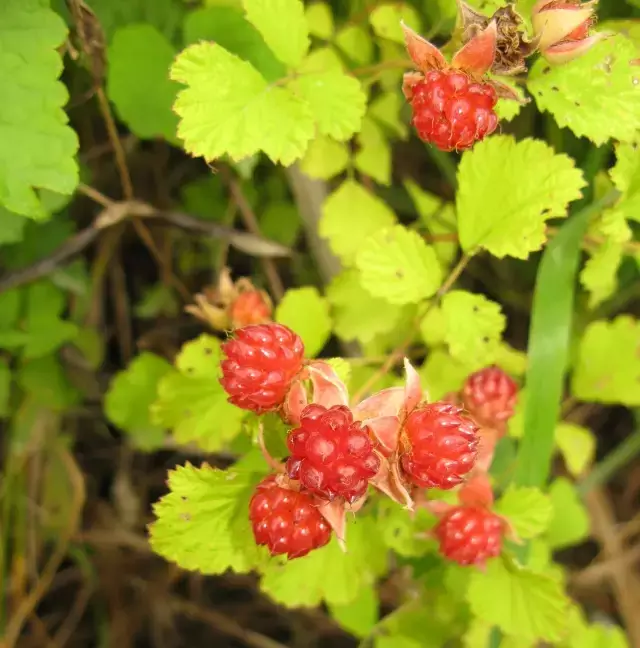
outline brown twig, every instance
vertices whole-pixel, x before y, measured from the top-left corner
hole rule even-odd
[[[617,600],[619,610],[630,638],[631,645],[640,646],[640,618],[637,613],[640,608],[640,581],[635,573],[627,568],[620,559],[625,553],[624,546],[616,531],[616,521],[607,496],[602,489],[595,488],[585,495],[585,500],[589,510],[593,528],[594,535],[601,543],[605,556],[611,560],[610,575],[611,585]]]
[[[81,185],[79,190],[106,208],[96,218],[92,224],[65,241],[62,245],[48,256],[25,268],[0,276],[0,293],[19,287],[50,275],[63,264],[80,253],[95,241],[101,231],[113,227],[132,215],[142,217],[162,219],[169,224],[186,230],[203,234],[210,237],[227,241],[238,250],[259,257],[285,257],[291,255],[291,250],[280,244],[250,233],[240,231],[215,223],[204,221],[188,214],[174,211],[165,212],[157,210],[145,203],[138,201],[113,202],[92,188]]]
[[[237,206],[243,221],[249,232],[260,237],[260,229],[258,221],[236,178],[226,168],[222,168],[220,172],[228,187],[232,197]],[[280,301],[284,294],[284,287],[275,264],[271,259],[263,258],[262,263],[267,280],[269,283],[271,293],[276,300]]]
[[[24,625],[52,582],[60,565],[66,554],[68,545],[78,525],[85,499],[85,487],[83,477],[73,457],[67,450],[59,449],[62,460],[67,469],[67,475],[72,485],[73,497],[71,504],[69,518],[66,526],[59,534],[56,546],[39,577],[27,596],[22,600],[7,624],[3,648],[15,648],[19,639]]]
[[[210,608],[206,609],[196,604],[186,600],[175,597],[171,597],[169,603],[174,609],[184,615],[207,623],[217,630],[242,642],[252,648],[286,648],[284,645],[268,637],[244,627],[234,621],[233,619]]]

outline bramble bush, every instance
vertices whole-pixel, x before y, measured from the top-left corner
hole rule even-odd
[[[144,349],[110,379],[103,403],[105,416],[139,451],[152,452],[168,445],[198,449],[209,461],[182,464],[168,474],[168,490],[154,506],[148,537],[153,551],[179,567],[204,574],[257,573],[263,593],[287,607],[326,605],[331,617],[366,646],[499,648],[629,646],[623,628],[594,622],[567,593],[567,570],[553,555],[590,537],[590,521],[583,497],[607,477],[595,460],[596,441],[577,405],[640,407],[640,325],[629,307],[638,292],[640,181],[640,25],[636,0],[581,4],[576,0],[349,2],[282,0],[85,0],[4,0],[0,5],[0,69],[4,97],[0,115],[0,413],[10,434],[6,484],[23,488],[20,466],[36,435],[48,430],[45,474],[56,482],[52,497],[69,498],[69,414],[91,396],[86,376],[102,367],[108,348],[100,314],[105,269],[127,222],[157,261],[162,280],[146,288],[133,310],[137,319],[176,318],[183,308],[207,330],[181,343],[174,357]],[[122,186],[122,200],[110,199],[94,187],[91,120],[99,119],[108,137],[111,174]],[[144,201],[129,167],[136,148],[163,161],[164,205]],[[382,617],[377,585],[392,573],[403,573],[403,604]],[[165,251],[156,243],[160,220],[177,229]],[[98,116],[77,117],[78,102],[96,101]],[[85,217],[91,200],[102,210],[84,230]],[[94,266],[78,253],[97,240]],[[51,516],[44,526],[54,535],[66,523]],[[515,346],[523,324],[529,328],[526,349]],[[20,516],[4,507],[3,527]],[[630,458],[639,444],[632,442],[616,465]],[[227,468],[215,460],[221,451],[234,460]],[[248,232],[232,229],[239,212]],[[21,629],[8,618],[7,637]],[[211,286],[201,278],[215,269]]]

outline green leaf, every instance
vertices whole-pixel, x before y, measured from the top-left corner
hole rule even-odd
[[[575,486],[568,480],[564,478],[558,478],[550,485],[549,494],[553,507],[553,514],[546,533],[546,538],[550,546],[555,550],[560,549],[580,543],[589,537],[590,524],[589,515],[577,492]]]
[[[169,492],[154,505],[155,520],[149,529],[151,547],[155,552],[184,569],[198,571],[204,574],[221,574],[230,569],[238,573],[248,572],[259,563],[260,553],[254,542],[247,511],[259,474],[217,470],[205,464],[198,469],[188,463],[170,472],[168,482]]]
[[[363,65],[369,63],[373,58],[373,40],[369,32],[361,26],[355,25],[347,25],[336,34],[335,40],[335,44],[355,65]]]
[[[319,225],[319,234],[324,238],[328,239],[331,249],[345,264],[352,265],[361,246],[363,240],[380,230],[393,225],[395,221],[395,215],[381,199],[360,184],[350,179],[342,183],[325,201],[322,208],[322,215]],[[353,235],[355,231],[359,232],[357,237]]]
[[[616,157],[616,162],[610,173],[611,179],[616,188],[623,194],[609,215],[607,227],[610,231],[601,232],[608,237],[614,237],[615,242],[623,242],[631,239],[631,234],[625,219],[640,220],[638,213],[640,206],[640,163],[638,153],[638,143],[636,141],[627,143],[620,143],[615,147]],[[603,215],[601,229],[603,228],[606,215]]]
[[[180,3],[175,0],[155,0],[151,3],[146,0],[86,0],[88,5],[94,10],[109,41],[119,28],[132,24],[148,24],[154,27],[166,38],[172,42],[176,41],[176,33],[179,29],[183,18],[184,10]]]
[[[457,213],[461,247],[468,252],[481,247],[498,257],[510,256],[525,259],[530,253],[540,249],[546,240],[545,221],[550,218],[565,217],[568,203],[579,198],[585,184],[581,171],[574,166],[573,160],[564,154],[555,154],[552,148],[541,141],[528,138],[518,142],[511,136],[494,136],[481,142],[470,151],[464,153],[458,171]]]
[[[519,538],[524,539],[534,538],[544,532],[548,525],[553,511],[550,500],[539,489],[531,487],[519,487],[511,485],[498,501],[495,508],[496,512],[508,519]]]
[[[10,409],[11,385],[12,381],[11,370],[8,364],[5,360],[0,360],[0,419],[5,418],[9,415]]]
[[[572,380],[572,390],[574,395],[581,400],[613,404],[618,403],[630,406],[640,406],[640,400],[640,323],[629,316],[620,316],[612,321],[595,321],[588,326],[580,342],[577,361]]]
[[[27,405],[31,407],[36,406],[43,407],[57,411],[63,411],[78,402],[78,393],[71,385],[58,359],[53,355],[48,355],[31,360],[23,361],[16,375],[16,382],[29,396]]]
[[[363,638],[368,636],[374,628],[378,620],[379,614],[378,609],[379,603],[377,593],[374,586],[371,585],[362,587],[356,599],[350,603],[345,605],[329,605],[329,610],[333,619],[337,621],[340,626],[354,636],[359,638]]]
[[[443,344],[446,339],[446,322],[444,316],[440,307],[432,304],[420,321],[420,333],[423,340],[427,346],[434,347]]]
[[[456,216],[453,204],[445,203],[439,198],[425,191],[412,180],[405,180],[404,185],[420,217],[430,234],[437,236],[442,235],[447,235],[453,238],[452,242],[439,242],[433,244],[436,254],[443,264],[449,266],[454,259],[458,249]]]
[[[290,561],[273,560],[266,566],[260,588],[278,603],[291,607],[314,607],[325,601],[331,605],[345,605],[354,601],[359,595],[363,587],[369,586],[374,582],[375,578],[386,570],[386,551],[380,540],[375,523],[372,519],[361,514],[348,522],[346,542],[348,551],[346,553],[341,550],[335,536],[326,546],[312,552],[305,557]]]
[[[385,4],[375,7],[373,11],[369,14],[369,20],[376,35],[382,38],[386,38],[396,42],[404,44],[404,35],[401,26],[401,22],[403,22],[416,31],[421,32],[421,24],[419,15],[413,7],[406,3],[394,3],[392,4]]]
[[[497,355],[502,335],[506,325],[506,319],[501,309],[500,305],[488,299],[482,295],[456,290],[448,293],[442,298],[441,307],[445,322],[446,332],[445,339],[452,356],[469,366],[480,368],[493,363]]]
[[[175,49],[167,39],[150,24],[137,24],[120,28],[115,34],[108,51],[107,94],[114,104],[118,115],[127,125],[134,134],[143,139],[162,137],[171,142],[177,142],[176,135],[178,119],[172,109],[179,86],[169,79],[168,73],[176,54]]]
[[[499,120],[502,122],[512,121],[521,111],[523,106],[520,102],[509,99],[500,98],[495,106],[495,110]],[[513,81],[509,81],[506,77],[500,77],[498,80],[503,84],[507,85],[513,90],[514,90],[520,99],[524,99],[526,95],[522,87]]]
[[[557,641],[561,639],[566,621],[566,613],[569,602],[563,591],[561,583],[550,577],[521,568],[514,564],[506,565],[502,559],[495,559],[487,563],[486,572],[476,571],[471,575],[467,597],[473,614],[485,621],[494,624],[506,633],[522,637],[523,639]]]
[[[271,85],[248,63],[231,54],[215,43],[202,42],[188,47],[179,54],[171,69],[171,78],[189,87],[179,92],[174,109],[181,119],[177,133],[184,141],[185,149],[193,155],[212,161],[226,153],[236,162],[263,150],[273,161],[287,165],[301,157],[314,133],[314,117],[309,105],[286,89]]]
[[[360,133],[356,136],[359,148],[354,158],[355,167],[362,173],[369,176],[380,184],[389,185],[391,181],[391,145],[379,126],[369,118],[364,119]]]
[[[624,632],[620,627],[613,625],[596,624],[590,625],[584,624],[571,632],[566,648],[630,648],[630,645]]]
[[[472,370],[465,364],[442,349],[437,349],[430,352],[419,371],[423,387],[429,395],[429,401],[439,400],[450,392],[456,392],[461,389],[467,377]]]
[[[184,345],[176,360],[176,369],[165,376],[158,385],[158,398],[151,408],[151,419],[154,424],[172,429],[176,441],[181,444],[195,443],[203,449],[209,451],[218,450],[239,433],[244,412],[227,402],[227,396],[219,382],[220,370],[220,343],[218,339],[207,335],[202,336]]]
[[[618,270],[623,259],[623,244],[607,241],[593,252],[580,273],[580,281],[582,285],[589,293],[589,298],[588,302],[589,308],[594,308],[614,294],[618,287]]]
[[[4,0],[0,5],[0,83],[3,109],[0,115],[0,138],[2,145],[0,156],[0,201],[9,211],[35,219],[44,219],[48,215],[35,192],[34,188],[45,188],[63,194],[72,194],[78,182],[78,168],[75,156],[78,146],[77,134],[68,126],[68,119],[62,108],[69,98],[65,86],[58,80],[63,68],[62,58],[55,49],[64,43],[67,33],[65,22],[50,9],[48,0]]]
[[[561,127],[568,127],[578,136],[585,136],[599,146],[611,139],[627,141],[633,139],[640,128],[640,87],[634,80],[637,75],[637,70],[630,61],[638,57],[633,43],[622,36],[617,35],[601,41],[583,55],[563,65],[552,66],[540,58],[533,66],[528,76],[528,88],[540,109],[550,112]]]
[[[308,29],[304,12],[304,6],[302,0],[243,0],[243,5],[248,19],[262,35],[266,43],[273,52],[282,62],[291,67],[297,67],[302,61],[309,47]]]
[[[402,314],[401,307],[391,304],[386,300],[374,297],[361,286],[360,275],[356,270],[347,270],[334,278],[327,288],[326,295],[331,306],[335,333],[344,340],[349,341],[356,339],[364,343],[372,341],[377,335],[389,332],[395,327]]]
[[[333,14],[329,5],[324,2],[314,2],[306,7],[305,14],[309,32],[312,35],[325,40],[330,40],[333,34],[334,28]]]
[[[24,358],[36,358],[45,356],[57,349],[65,343],[74,339],[80,333],[77,324],[67,321],[63,321],[59,316],[64,307],[65,299],[63,293],[48,280],[42,280],[30,285],[26,291],[26,318],[23,326],[26,336],[22,353]]]
[[[383,298],[391,303],[401,305],[418,303],[436,293],[442,281],[442,270],[432,247],[427,244],[419,234],[401,225],[396,225],[377,232],[365,239],[357,255],[356,264],[361,273],[361,284],[374,296]]]
[[[329,305],[325,298],[313,286],[288,290],[276,310],[275,317],[276,321],[289,327],[301,337],[305,346],[305,356],[314,358],[322,349],[330,336],[332,323],[329,314]]]
[[[433,540],[429,539],[427,532],[432,528],[437,520],[433,515],[424,509],[417,509],[415,513],[410,513],[404,508],[389,498],[381,501],[378,507],[378,525],[381,531],[383,541],[388,547],[401,556],[410,557],[421,556],[433,549]]]
[[[365,110],[366,96],[359,81],[337,69],[324,70],[320,68],[317,72],[307,72],[290,81],[287,85],[295,94],[308,103],[320,133],[341,141],[349,140],[355,132],[359,131]]]
[[[390,133],[402,139],[406,139],[408,132],[408,128],[400,114],[404,106],[404,102],[399,92],[385,92],[371,102],[368,109],[368,114],[385,128]]]
[[[156,398],[159,381],[172,370],[171,365],[161,357],[148,352],[143,352],[132,361],[126,369],[118,373],[113,379],[105,396],[104,407],[106,415],[113,424],[126,431],[135,445],[144,450],[151,450],[162,446],[165,435],[165,429],[152,423],[149,409]]]
[[[338,142],[329,137],[319,136],[311,142],[305,154],[300,163],[301,170],[310,177],[326,180],[340,173],[345,170],[349,161],[349,151],[346,144],[342,142]]]
[[[260,217],[260,228],[263,236],[274,240],[288,247],[292,246],[295,242],[301,227],[300,217],[297,208],[289,201],[283,201],[281,202],[270,202]]]
[[[185,19],[183,28],[185,44],[190,45],[202,41],[213,41],[229,52],[250,63],[268,81],[276,81],[286,75],[286,67],[275,56],[266,44],[260,34],[251,23],[247,21],[243,13],[231,7],[219,6],[211,6],[189,12]]]
[[[573,476],[577,477],[583,474],[593,461],[595,455],[596,445],[596,441],[593,434],[589,429],[572,423],[560,422],[557,426],[555,432],[555,441],[564,459],[566,467]]]
[[[25,225],[28,221],[23,215],[17,214],[6,209],[0,205],[0,245],[3,245],[20,242],[23,238]]]

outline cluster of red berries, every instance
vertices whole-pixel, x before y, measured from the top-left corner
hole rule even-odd
[[[397,467],[400,481],[410,489],[427,488],[450,489],[462,483],[474,467],[482,430],[460,404],[450,402],[420,403],[399,419],[396,449],[392,453],[380,443],[370,425],[354,416],[354,410],[344,404],[303,404],[298,416],[291,417],[286,405],[291,394],[306,378],[311,364],[304,359],[304,346],[299,336],[281,324],[269,323],[240,328],[224,343],[221,382],[232,404],[256,413],[277,412],[291,425],[286,441],[290,454],[278,474],[269,476],[259,484],[251,501],[249,515],[257,544],[266,546],[273,555],[286,554],[290,559],[303,556],[329,542],[335,522],[325,513],[331,505],[350,506],[355,511],[364,501],[370,484],[377,485],[376,478],[391,458]],[[472,511],[458,507],[443,516],[434,532],[445,555],[463,564],[479,563],[500,549],[502,526],[491,521],[498,517],[477,507]],[[505,407],[512,405],[501,370],[490,369],[469,378],[463,392],[464,405],[483,422],[505,420]]]

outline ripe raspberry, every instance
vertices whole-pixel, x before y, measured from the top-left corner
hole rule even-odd
[[[222,345],[222,351],[228,357],[221,363],[222,373],[221,384],[230,397],[229,401],[238,407],[260,413],[277,409],[283,402],[294,378],[300,371],[303,364],[304,346],[302,341],[295,333],[285,326],[274,323],[260,325],[248,326],[235,331],[234,337]]]
[[[261,324],[270,320],[272,309],[264,294],[258,290],[247,290],[240,293],[229,308],[229,315],[233,328],[240,328],[251,325]]]
[[[477,434],[478,428],[472,420],[461,414],[462,408],[450,403],[436,402],[416,409],[407,417],[402,437],[403,450],[401,456],[401,465],[411,483],[419,487],[449,489],[461,483],[464,477],[473,467],[476,457],[479,440]]]
[[[464,405],[474,419],[481,425],[500,429],[513,416],[517,398],[518,386],[504,371],[497,367],[491,366],[476,372],[468,377],[462,390],[462,397]]]
[[[331,527],[315,506],[308,495],[278,486],[273,476],[269,476],[258,485],[249,505],[249,515],[256,543],[260,545],[266,545],[273,556],[285,554],[291,559],[304,556],[314,549],[320,548],[329,542],[331,535]]]
[[[474,82],[464,73],[456,70],[430,71],[423,80],[412,87],[411,103],[413,111],[413,123],[421,139],[434,145],[443,151],[462,150],[467,149],[494,131],[498,123],[498,118],[494,110],[498,98],[491,84]]]
[[[487,559],[498,556],[501,552],[504,524],[500,518],[485,508],[468,506],[461,506],[450,509],[440,520],[433,531],[440,543],[440,552],[449,559],[463,565],[483,565]]]
[[[300,426],[289,433],[287,443],[291,456],[287,461],[286,468],[290,478],[299,480],[305,489],[330,500],[337,496],[343,497],[349,502],[355,501],[365,493],[370,479],[377,473],[380,467],[380,458],[373,450],[369,429],[358,422],[354,422],[352,413],[347,406],[334,406],[329,409],[317,404],[306,406],[301,415]]]

